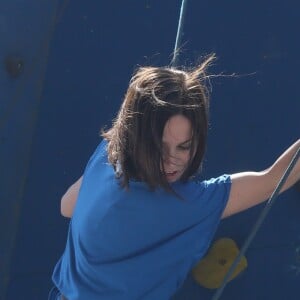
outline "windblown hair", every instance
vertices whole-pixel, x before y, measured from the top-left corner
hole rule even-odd
[[[161,170],[163,163],[162,137],[165,124],[172,116],[180,114],[186,117],[191,122],[192,130],[192,139],[190,153],[190,160],[186,169],[180,180],[185,181],[196,173],[200,172],[207,142],[209,98],[208,90],[206,85],[207,79],[206,70],[216,56],[211,55],[201,64],[191,70],[185,71],[169,67],[140,67],[132,77],[122,105],[112,127],[106,131],[102,131],[102,135],[108,142],[108,158],[120,179],[123,187],[128,188],[130,180],[144,181],[152,189],[162,187],[168,190],[172,190],[164,175],[164,170]]]

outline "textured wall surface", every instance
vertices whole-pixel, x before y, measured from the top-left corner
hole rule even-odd
[[[109,126],[118,109],[133,70],[138,65],[168,65],[170,61],[174,45],[181,2],[176,0],[94,1],[31,1],[7,0],[1,3],[0,20],[1,47],[0,94],[0,300],[46,299],[51,284],[52,269],[63,250],[69,222],[59,215],[60,198],[68,186],[80,176],[90,155],[99,141],[99,128]],[[294,0],[274,1],[258,0],[252,1],[188,0],[180,62],[188,66],[207,53],[215,52],[218,59],[210,71],[215,74],[237,75],[213,78],[211,82],[212,89],[210,133],[203,178],[250,169],[257,170],[267,167],[299,135],[300,91],[299,93],[300,45],[298,36],[300,3]],[[246,255],[249,266],[243,274],[228,285],[221,299],[299,299],[300,253],[299,191],[292,189],[280,197],[268,216]],[[223,221],[215,238],[225,236],[233,238],[241,246],[264,205],[255,208]],[[213,292],[197,285],[189,276],[174,299],[211,299]]]

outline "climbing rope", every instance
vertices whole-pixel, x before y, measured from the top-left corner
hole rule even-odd
[[[239,254],[231,266],[229,270],[225,276],[222,285],[218,289],[212,299],[212,300],[216,300],[220,299],[220,297],[224,289],[232,275],[235,269],[239,263],[249,246],[251,242],[255,236],[262,223],[266,217],[272,206],[282,187],[285,183],[292,170],[296,163],[299,157],[300,153],[300,147],[299,147],[281,178],[271,196],[267,202],[259,217],[253,227],[248,237],[244,243]]]
[[[171,66],[175,66],[174,67],[178,65],[178,60],[180,49],[183,33],[183,26],[186,9],[186,6],[187,0],[182,0],[181,6],[179,19],[177,31],[175,44],[173,53],[173,57],[171,62]]]
[[[221,285],[213,296],[212,300],[216,300],[220,299],[221,295],[227,284],[234,272],[237,266],[240,262],[248,248],[271,208],[282,187],[285,183],[292,170],[296,163],[299,157],[300,153],[300,147],[299,147],[287,168],[283,174],[267,203],[253,227],[250,233],[236,258],[225,276]],[[183,26],[184,18],[186,10],[186,0],[182,0],[180,13],[175,44],[171,66],[177,66],[182,37],[183,35]]]

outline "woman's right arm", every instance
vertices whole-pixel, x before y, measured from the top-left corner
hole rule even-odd
[[[80,177],[74,184],[69,187],[69,188],[63,196],[61,200],[61,214],[65,217],[71,218],[73,214],[73,210],[75,206],[82,181],[82,177]]]

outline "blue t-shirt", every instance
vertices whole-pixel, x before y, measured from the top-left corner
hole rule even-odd
[[[129,300],[142,299],[146,300],[169,299],[181,285],[192,267],[200,260],[205,253],[213,237],[218,225],[229,196],[231,181],[228,175],[202,182],[196,179],[191,180],[185,183],[177,182],[172,184],[173,189],[184,198],[184,201],[160,188],[151,192],[144,182],[131,181],[129,190],[122,189],[112,167],[108,162],[106,149],[107,141],[102,141],[91,158],[85,170],[81,187],[72,219],[71,218],[65,251],[55,267],[52,279],[60,291],[70,300],[94,300],[98,299],[113,300]]]

